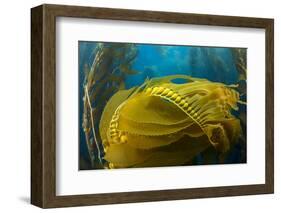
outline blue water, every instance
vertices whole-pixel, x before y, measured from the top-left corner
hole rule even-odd
[[[194,77],[207,78],[213,81],[217,81],[229,84],[237,82],[238,74],[229,48],[216,48],[200,47],[178,46],[169,46],[147,45],[137,44],[138,51],[138,56],[133,64],[132,68],[141,72],[137,75],[127,76],[126,81],[127,88],[141,84],[146,78],[159,77],[168,75],[179,74],[191,75]],[[196,59],[192,58],[194,55]]]
[[[233,84],[237,83],[239,74],[235,65],[236,61],[231,52],[231,48],[215,47],[178,46],[143,44],[134,44],[137,50],[137,54],[131,65],[131,69],[138,71],[138,73],[134,75],[125,75],[125,88],[130,88],[134,86],[140,85],[148,78],[179,74],[183,74],[201,78],[206,78],[212,81],[221,82],[227,84]],[[85,161],[89,161],[85,138],[81,123],[83,108],[83,104],[82,100],[83,94],[83,89],[84,73],[83,69],[85,64],[91,65],[95,55],[94,50],[97,45],[97,42],[79,42],[79,86],[80,90],[79,95],[79,104],[80,110],[79,114],[80,120],[80,156],[83,156]],[[235,162],[239,158],[240,150],[239,147],[227,158],[228,163]],[[198,156],[198,161],[200,161],[200,156]],[[111,45],[109,42],[107,45]]]

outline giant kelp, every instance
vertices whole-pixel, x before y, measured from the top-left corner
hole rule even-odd
[[[245,102],[247,101],[247,49],[245,48],[231,48],[232,56],[234,60],[236,68],[238,74],[238,78],[237,82],[238,86],[237,90],[238,90],[240,94],[240,98]],[[237,117],[240,119],[244,137],[241,138],[240,143],[240,147],[241,159],[239,159],[239,161],[244,162],[246,162],[246,140],[247,130],[246,132],[247,125],[246,106],[242,106],[245,108],[243,108],[237,113]]]
[[[238,85],[230,85],[182,75],[169,76],[147,80],[143,85],[127,90],[121,90],[114,94],[105,107],[100,121],[99,130],[105,152],[105,158],[109,163],[109,168],[139,167],[154,166],[182,165],[187,164],[198,154],[204,151],[207,157],[208,150],[215,150],[222,155],[229,151],[232,144],[236,142],[241,135],[241,131],[240,120],[233,115],[232,111],[238,110],[238,103],[243,104],[236,89]],[[179,84],[173,82],[182,79],[189,82]]]
[[[246,56],[247,56],[245,48],[232,48],[231,51],[233,57],[235,62],[236,69],[238,73],[238,81],[239,87],[238,89],[241,94],[246,96],[246,90],[247,72],[247,60]]]
[[[137,72],[131,69],[131,65],[137,53],[137,50],[133,44],[109,43],[110,44],[98,43],[93,51],[94,58],[91,65],[86,63],[84,69],[83,98],[83,128],[88,149],[92,168],[104,167],[105,162],[103,158],[104,153],[98,128],[102,111],[110,97],[119,90],[125,88],[125,83],[124,83],[126,75],[134,74]]]
[[[195,47],[190,49],[189,56],[187,59],[190,66],[191,76],[201,77],[205,77],[207,76],[209,80],[217,81],[227,83],[232,83],[236,82],[237,78],[237,74],[235,68],[235,59],[232,54],[232,48],[222,48],[216,47],[212,48],[206,47]]]

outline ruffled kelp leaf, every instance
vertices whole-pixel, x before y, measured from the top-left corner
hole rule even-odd
[[[170,145],[146,150],[141,149],[137,149],[133,147],[128,144],[113,144],[106,149],[105,159],[111,163],[111,167],[115,168],[138,167],[164,166],[177,165],[183,165],[184,163],[189,161],[195,156],[211,145],[208,143],[208,139],[204,136],[194,139],[194,138],[185,137]]]
[[[126,135],[126,140],[128,144],[129,145],[135,148],[140,149],[150,149],[158,147],[165,146],[178,141],[180,139],[186,136],[188,136],[192,138],[197,138],[204,135],[204,132],[198,127],[199,126],[194,124],[184,129],[173,134],[146,136],[148,135],[140,135],[128,133]]]
[[[142,123],[134,122],[130,120],[123,119],[119,116],[119,123],[118,128],[119,130],[124,132],[125,133],[127,132],[133,134],[149,136],[156,136],[172,134],[180,131],[186,128],[187,127],[192,125],[192,122],[181,123],[172,125],[164,125],[152,123]]]
[[[218,152],[225,153],[229,150],[231,143],[237,140],[241,133],[240,121],[231,114],[231,110],[237,110],[237,103],[239,101],[239,93],[234,89],[237,85],[225,85],[221,83],[211,82],[205,79],[192,78],[188,76],[177,75],[148,80],[133,92],[127,93],[125,98],[125,91],[119,91],[107,105],[103,113],[101,133],[103,141],[106,147],[106,160],[110,162],[112,167],[135,167],[150,166],[173,165],[180,165],[190,160],[209,146],[213,146]],[[182,78],[188,80],[187,83],[177,84],[171,81],[176,78]]]
[[[100,123],[99,128],[100,135],[102,139],[102,141],[104,144],[106,140],[107,142],[107,133],[109,126],[109,124],[116,109],[119,105],[127,99],[134,90],[136,88],[133,88],[129,90],[121,90],[114,94],[108,102],[105,107],[102,114]]]
[[[152,136],[140,135],[132,134],[130,133],[126,134],[127,140],[128,145],[137,149],[150,149],[158,147],[165,146],[178,141],[178,140],[184,136],[184,131],[180,132],[177,132],[177,134],[164,135],[158,136]]]
[[[140,123],[150,123],[164,125],[168,125],[185,123],[189,123],[192,121],[186,117],[185,113],[176,106],[175,105],[164,100],[159,97],[148,96],[144,93],[140,93],[135,96],[127,101],[120,112],[120,115],[126,119],[134,121]]]
[[[168,146],[164,146],[156,149],[155,150],[151,150],[153,153],[149,158],[142,163],[135,165],[135,167],[141,167],[164,166],[169,166],[178,165],[176,166],[184,165],[197,155],[209,147],[210,145],[207,138],[204,136],[197,138],[190,138],[186,136],[186,137],[182,138],[175,143],[172,144]]]
[[[208,124],[204,127],[204,131],[208,137],[212,145],[213,145],[219,150],[223,152],[225,152],[229,149],[230,145],[229,138],[228,138],[224,128],[223,127],[220,123],[216,124]]]
[[[145,94],[141,93],[135,96],[127,101],[124,105],[120,111],[119,116],[118,126],[119,130],[130,133],[134,134],[150,136],[165,135],[174,133],[179,131],[193,124],[193,121],[185,115],[185,113],[173,104],[166,101],[158,97],[147,97]]]

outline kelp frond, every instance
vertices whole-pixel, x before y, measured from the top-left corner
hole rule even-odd
[[[197,79],[186,76],[181,77],[190,81],[181,85],[170,82],[182,76],[167,76],[167,77],[153,79],[146,81],[145,85],[137,89],[131,94],[124,92],[115,94],[104,110],[100,130],[104,144],[106,147],[106,159],[115,167],[127,167],[145,165],[150,166],[158,163],[171,162],[166,159],[159,159],[159,156],[166,155],[158,153],[167,150],[167,158],[170,158],[169,151],[186,146],[195,149],[188,155],[184,152],[173,161],[179,163],[190,160],[196,155],[208,147],[208,144],[213,146],[219,151],[224,153],[229,150],[231,142],[236,141],[241,132],[239,120],[231,114],[231,110],[238,110],[237,103],[239,100],[239,93],[233,89],[233,85],[228,86],[221,83],[211,82],[205,79]],[[179,143],[184,137],[186,141],[185,145]],[[122,148],[130,152],[129,156]],[[198,147],[195,146],[194,141],[197,141]],[[114,160],[118,155],[118,160]],[[120,153],[124,154],[123,158]]]
[[[130,44],[108,43],[109,44],[102,43],[98,43],[93,51],[93,61],[91,65],[85,64],[84,69],[84,95],[83,100],[84,104],[83,113],[83,127],[86,141],[92,166],[92,168],[107,167],[105,160],[103,158],[104,152],[100,134],[98,130],[99,124],[101,117],[102,111],[110,97],[122,87],[124,87],[124,82],[126,75],[134,74],[137,72],[131,69],[131,65],[137,53],[134,45]]]

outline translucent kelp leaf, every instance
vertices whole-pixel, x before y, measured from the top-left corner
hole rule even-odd
[[[127,138],[127,141],[128,145],[137,149],[150,149],[158,147],[165,146],[178,141],[178,140],[184,136],[184,131],[180,132],[177,132],[177,134],[166,135],[156,136],[147,136],[143,135],[129,134],[131,133],[126,134]]]
[[[116,109],[119,105],[127,99],[132,92],[133,92],[134,88],[133,88],[129,90],[121,90],[113,95],[106,105],[102,114],[100,123],[99,128],[100,133],[102,140],[102,141],[104,144],[107,140],[107,131],[109,127],[109,124]]]
[[[228,151],[232,142],[235,142],[240,135],[241,129],[239,120],[231,114],[231,110],[238,110],[237,103],[239,100],[239,93],[233,89],[237,85],[225,85],[221,83],[211,82],[205,79],[198,79],[187,76],[181,76],[177,75],[148,80],[144,84],[130,92],[120,91],[109,101],[103,113],[100,130],[106,151],[105,159],[109,162],[112,168],[127,167],[159,166],[164,165],[181,165],[191,160],[194,156],[203,151],[210,146],[223,153]],[[187,83],[176,84],[171,81],[176,78],[182,78],[187,80]]]
[[[137,149],[126,144],[114,144],[108,147],[106,151],[105,159],[110,162],[112,167],[116,168],[135,167],[141,167],[162,166],[177,165],[181,165],[191,160],[192,158],[205,149],[210,146],[207,138],[203,136],[199,138],[194,139],[194,138],[185,137],[170,145],[152,149],[147,150]]]
[[[155,123],[143,123],[135,122],[130,120],[122,119],[120,115],[119,119],[118,128],[121,131],[139,135],[153,136],[166,135],[178,132],[182,130],[191,125],[192,125],[192,122],[181,123],[168,125],[164,125]]]
[[[210,144],[205,136],[204,136],[197,138],[193,138],[185,137],[174,143],[168,146],[164,146],[154,150],[151,150],[153,154],[151,154],[150,158],[149,158],[142,163],[134,165],[136,166],[134,167],[143,167],[160,166],[164,166],[183,165],[188,162],[192,160],[196,155],[206,149],[210,146]]]
[[[166,125],[185,123],[191,122],[191,120],[187,117],[183,111],[173,104],[159,97],[148,96],[144,93],[140,93],[135,96],[127,101],[120,112],[120,116],[139,123],[150,123]]]

